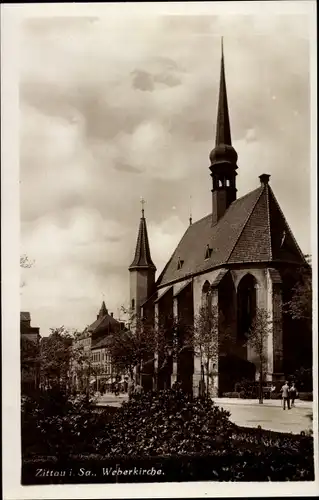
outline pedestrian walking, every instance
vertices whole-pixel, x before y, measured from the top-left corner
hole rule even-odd
[[[291,400],[291,407],[294,407],[295,405],[295,400],[298,394],[297,391],[296,387],[294,382],[293,382],[289,390],[289,396]]]
[[[132,379],[129,379],[128,384],[128,394],[130,400],[134,392],[134,383]]]
[[[282,387],[280,391],[281,393],[282,391],[283,406],[283,410],[287,409],[286,408],[286,402],[288,411],[290,409],[289,392],[289,388],[288,381],[286,381],[284,385]]]

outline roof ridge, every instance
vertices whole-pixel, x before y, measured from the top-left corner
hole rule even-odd
[[[190,228],[194,226],[206,217],[209,217],[207,216],[206,216],[201,219],[200,219],[193,224],[188,226],[181,237],[178,244],[173,252],[164,267],[157,279],[156,278],[155,286],[158,286],[158,281],[159,283],[161,279],[168,267],[172,260],[175,253],[177,249],[179,244],[182,240]]]
[[[296,247],[299,252],[301,256],[303,261],[307,264],[307,262],[302,251],[297,242],[293,234],[282,210],[279,204],[273,191],[269,185],[270,194],[271,194],[276,205],[281,215],[282,216],[288,230],[289,234],[294,242],[296,246]]]
[[[269,192],[269,185],[267,182],[266,187],[266,196],[267,214],[267,219],[269,235],[269,250],[270,260],[271,262],[273,258],[272,251],[272,241],[271,234],[270,217]]]
[[[256,200],[247,218],[240,231],[238,236],[235,241],[233,246],[232,249],[231,249],[227,259],[226,258],[226,263],[228,263],[237,244],[246,226],[249,221],[258,202],[264,190],[264,186],[258,188],[257,189],[252,191],[246,195],[246,196],[259,189],[261,190],[259,195]],[[236,199],[237,202],[240,198],[237,201]]]
[[[256,191],[260,189],[260,187],[257,188],[252,190],[240,197],[233,201],[229,207],[228,208],[240,201],[249,196]],[[205,219],[212,217],[212,213],[210,213],[206,215],[192,223],[192,225],[187,227],[187,228],[184,234],[188,231],[189,228],[201,222]],[[225,213],[226,215],[226,212]]]

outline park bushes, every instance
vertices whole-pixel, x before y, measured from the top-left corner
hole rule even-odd
[[[91,433],[93,428],[96,432],[108,420],[112,418],[108,413],[99,414],[94,411],[94,401],[85,395],[75,397],[71,397],[63,391],[55,389],[35,394],[31,397],[23,397],[21,411],[22,456],[37,456],[37,455],[64,457],[74,453],[94,451]]]
[[[202,398],[193,398],[179,391],[170,390],[136,396],[112,413],[107,408],[99,413],[95,412],[91,401],[84,397],[76,401],[65,396],[47,399],[43,397],[35,401],[26,401],[22,408],[23,461],[22,479],[24,484],[35,484],[35,468],[63,468],[63,464],[72,464],[72,468],[83,467],[98,471],[108,466],[130,467],[135,466],[161,468],[164,472],[162,476],[154,478],[137,477],[129,480],[136,481],[189,481],[193,480],[240,481],[313,480],[313,439],[309,436],[277,433],[260,429],[239,428],[229,420],[230,414],[217,406],[210,400]],[[102,477],[98,472],[95,479],[85,477],[61,478],[55,482],[112,482],[116,478]],[[117,481],[128,481],[125,477],[116,477]],[[53,480],[48,478],[47,483]]]
[[[240,398],[240,392],[235,392],[236,391],[232,392],[229,392],[223,393],[222,397],[229,398]]]
[[[217,448],[223,447],[225,449],[229,447],[234,425],[229,419],[230,413],[216,406],[210,399],[198,398],[193,398],[179,391],[161,391],[156,395],[152,393],[142,394],[123,404],[105,430],[105,436],[96,442],[96,450],[105,455],[113,454],[118,455],[140,456],[146,453],[150,456],[166,454],[182,455],[189,453],[208,453]]]
[[[303,401],[313,401],[313,393],[311,392],[300,392],[298,396],[299,399]]]

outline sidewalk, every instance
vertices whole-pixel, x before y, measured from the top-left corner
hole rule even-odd
[[[264,399],[262,405],[260,405],[258,399],[253,399],[231,398],[212,398],[216,405],[222,405],[223,403],[229,405],[254,406],[263,406],[278,407],[282,407],[282,400],[277,399]],[[295,402],[295,408],[302,408],[313,409],[313,402],[309,401],[302,401],[298,399]]]

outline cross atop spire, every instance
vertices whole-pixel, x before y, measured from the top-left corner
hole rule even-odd
[[[225,74],[224,56],[223,43],[223,36],[221,39],[221,71],[220,76],[219,97],[217,118],[216,135],[216,140],[215,145],[217,146],[222,144],[227,145],[231,145],[231,137],[229,116],[227,94]]]
[[[142,196],[140,200],[140,201],[142,208],[141,213],[142,211],[142,216],[144,219],[144,206],[146,202],[144,198]]]

